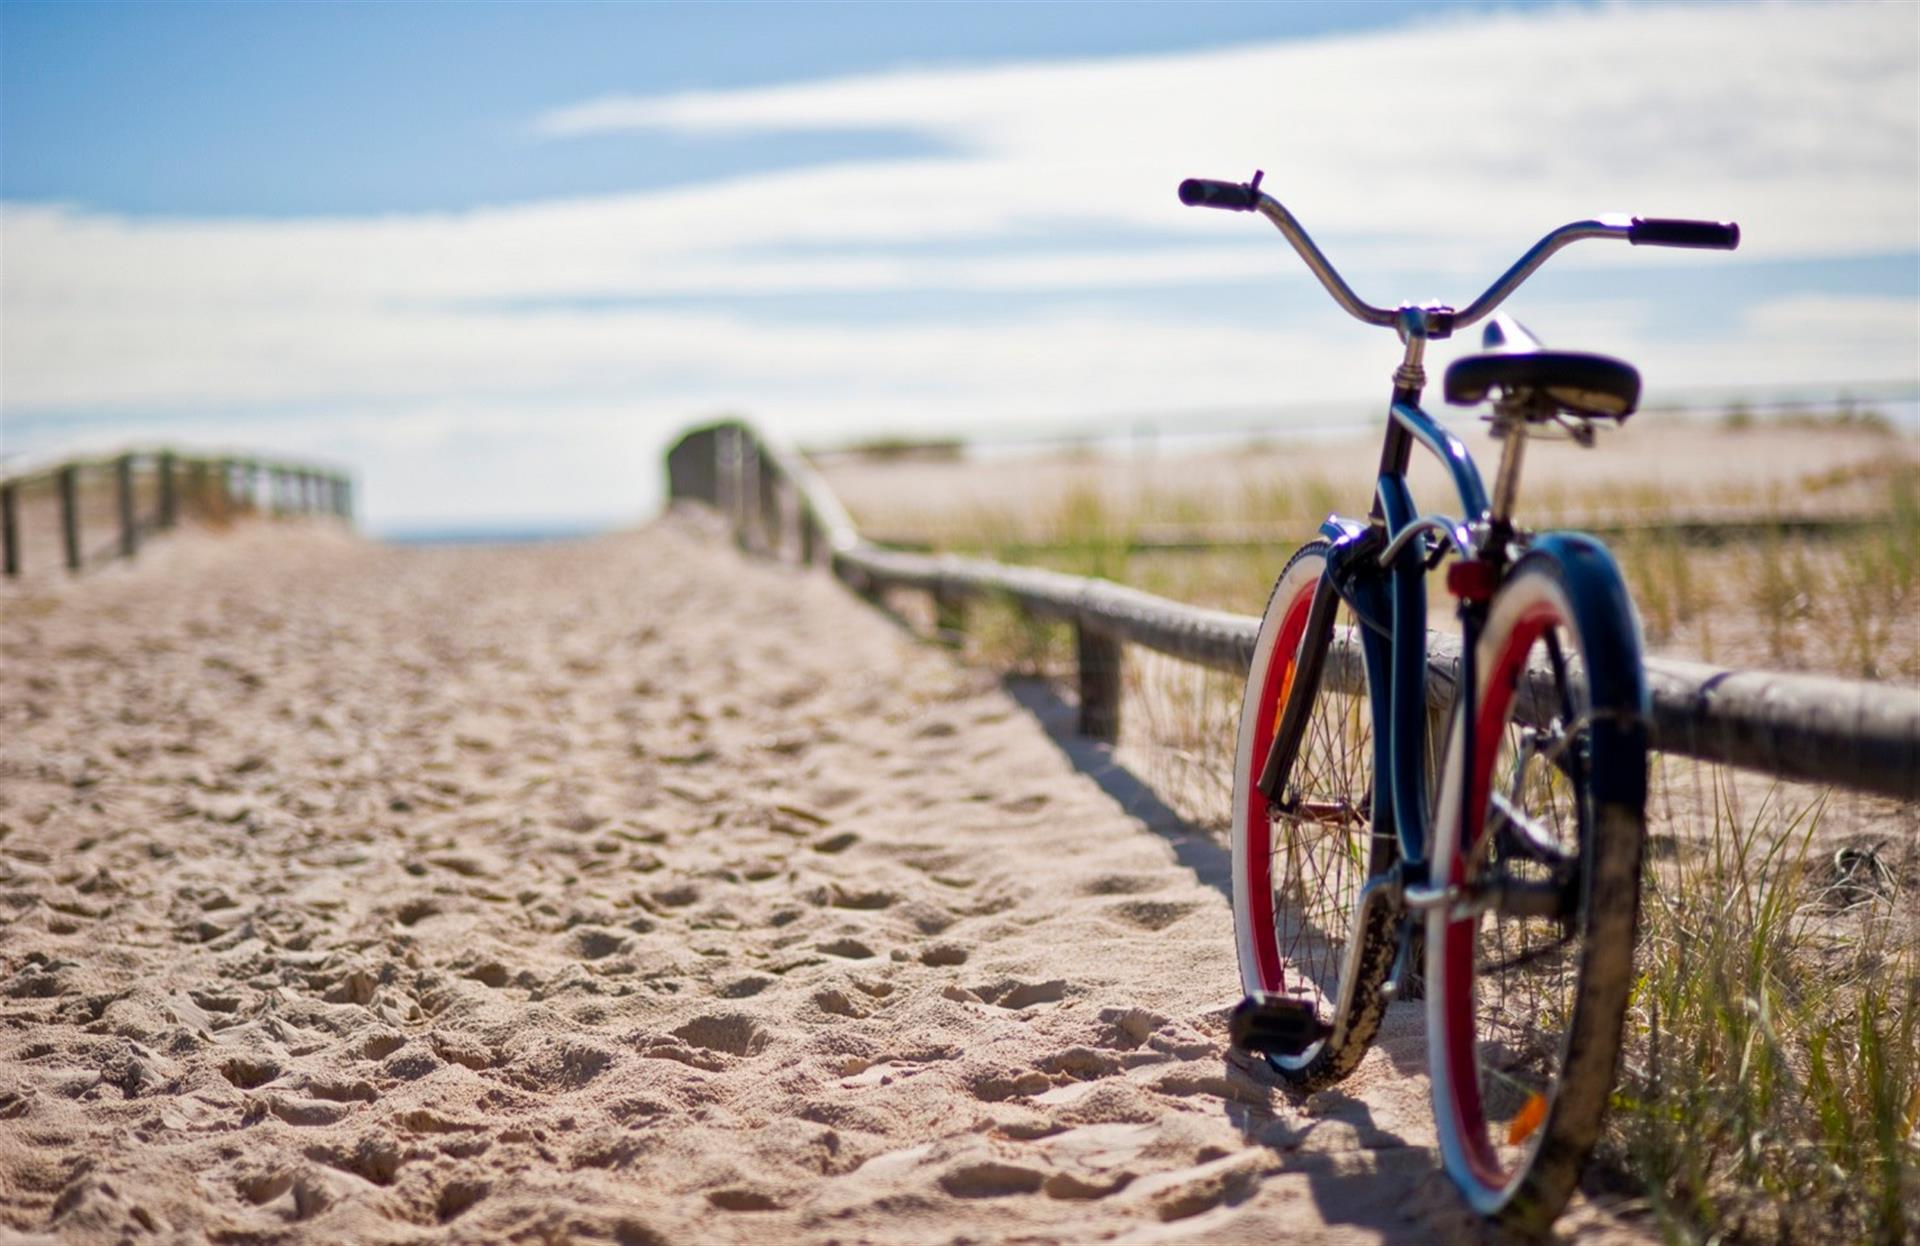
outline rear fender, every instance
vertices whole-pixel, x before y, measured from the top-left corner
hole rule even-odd
[[[1651,705],[1639,625],[1624,578],[1613,556],[1599,540],[1582,533],[1552,533],[1537,538],[1515,566],[1515,572],[1534,562],[1549,562],[1563,584],[1589,654],[1588,695],[1594,718],[1592,739],[1596,751],[1623,749],[1644,752]],[[1597,766],[1594,795],[1602,801],[1621,801],[1638,808],[1645,799],[1645,767]]]

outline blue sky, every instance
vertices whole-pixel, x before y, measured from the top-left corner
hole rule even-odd
[[[928,151],[926,141],[876,118],[868,132],[690,139],[673,135],[632,135],[566,144],[542,143],[523,129],[526,119],[548,108],[616,92],[659,93],[757,86],[907,66],[934,67],[1206,48],[1239,42],[1390,25],[1435,9],[1427,4],[1057,4],[1006,5],[589,4],[191,5],[62,3],[5,5],[6,73],[0,80],[0,191],[7,199],[68,201],[129,213],[286,216],[453,209],[547,197],[648,189],[856,157]]]
[[[658,450],[688,420],[739,410],[803,440],[884,432],[1055,429],[1123,416],[1319,419],[1365,415],[1391,366],[1392,344],[1343,319],[1271,232],[1248,217],[1182,211],[1171,191],[1183,174],[1244,177],[1257,164],[1368,299],[1467,299],[1529,241],[1560,221],[1610,211],[1740,218],[1748,241],[1735,257],[1590,246],[1559,259],[1512,306],[1550,341],[1623,354],[1643,367],[1651,397],[1815,391],[1920,377],[1920,15],[1915,6],[1011,5],[7,5],[0,7],[0,454],[159,439],[328,455],[357,469],[374,526],[618,520],[653,503]]]

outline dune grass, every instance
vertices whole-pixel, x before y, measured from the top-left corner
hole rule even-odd
[[[1837,845],[1821,833],[1836,796],[1812,796],[1796,806],[1776,788],[1747,810],[1727,775],[1669,758],[1655,770],[1655,825],[1664,825],[1671,853],[1648,864],[1624,1066],[1602,1158],[1622,1184],[1648,1201],[1671,1241],[1906,1242],[1920,1227],[1920,1147],[1914,1133],[1920,1097],[1920,946],[1911,914],[1915,842]],[[1690,780],[1668,770],[1688,772],[1711,792],[1708,805],[1692,814],[1672,809],[1673,791]]]

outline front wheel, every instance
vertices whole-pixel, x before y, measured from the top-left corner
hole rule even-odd
[[[1616,568],[1602,546],[1582,538],[1550,538],[1520,560],[1493,599],[1475,653],[1473,722],[1456,712],[1435,819],[1434,876],[1452,889],[1453,900],[1427,918],[1428,1024],[1436,1121],[1444,1164],[1475,1210],[1526,1231],[1543,1231],[1563,1207],[1594,1144],[1614,1080],[1622,1023],[1631,985],[1645,802],[1644,684],[1636,625]]]
[[[1236,938],[1243,989],[1300,999],[1310,1004],[1324,1035],[1298,1053],[1267,1055],[1277,1074],[1303,1089],[1324,1086],[1345,1077],[1358,1064],[1379,1026],[1385,1003],[1380,989],[1395,951],[1388,908],[1381,905],[1365,928],[1356,923],[1364,883],[1390,866],[1396,853],[1392,835],[1375,836],[1372,815],[1375,750],[1370,691],[1348,608],[1338,610],[1329,636],[1310,634],[1311,605],[1327,564],[1327,541],[1305,544],[1284,567],[1263,617],[1243,702],[1235,759],[1232,853]],[[1293,701],[1306,714],[1298,753],[1271,802],[1257,785],[1278,726]],[[1331,641],[1325,662],[1313,662],[1316,648]]]

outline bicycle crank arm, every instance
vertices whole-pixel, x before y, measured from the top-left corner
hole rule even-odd
[[[1264,1055],[1296,1056],[1332,1032],[1319,1018],[1313,1003],[1301,998],[1257,992],[1246,997],[1234,1009],[1229,1018],[1230,1040],[1235,1048]]]
[[[1505,917],[1567,921],[1574,915],[1577,901],[1571,880],[1522,880],[1509,878],[1465,888],[1453,886],[1408,887],[1403,900],[1409,909],[1419,912],[1446,908],[1448,921],[1470,920],[1488,912],[1495,912]]]

